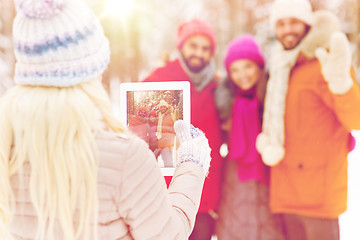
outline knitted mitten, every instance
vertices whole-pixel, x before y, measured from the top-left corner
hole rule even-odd
[[[179,141],[180,145],[177,151],[177,165],[182,164],[180,163],[191,161],[196,163],[200,165],[204,170],[205,175],[207,175],[210,166],[211,156],[210,157],[211,150],[209,146],[208,141],[203,132],[197,128],[191,126],[182,120],[175,121],[174,127],[177,137]]]
[[[323,75],[328,84],[330,91],[336,94],[344,94],[352,87],[353,83],[352,79],[350,75],[351,61],[351,52],[350,48],[349,43],[345,35],[341,32],[336,32],[331,35],[330,41],[330,47],[328,52],[323,48],[318,48],[315,53],[321,65]]]

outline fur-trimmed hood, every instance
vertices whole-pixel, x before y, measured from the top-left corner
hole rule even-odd
[[[320,47],[327,49],[329,46],[329,41],[332,34],[337,31],[340,31],[340,23],[337,17],[332,13],[328,11],[322,10],[314,12],[314,23],[306,37],[303,40],[300,46],[300,50],[306,57],[311,59],[315,57],[315,50]]]

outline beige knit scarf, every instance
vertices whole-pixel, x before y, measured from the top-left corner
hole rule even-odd
[[[271,68],[270,73],[270,78],[267,85],[267,90],[265,100],[263,125],[263,129],[257,139],[257,148],[265,164],[272,166],[281,160],[284,155],[284,123],[285,103],[288,86],[288,81],[290,72],[296,61],[299,51],[299,47],[288,51],[283,50],[282,46],[278,42],[273,49],[272,56],[270,63]]]

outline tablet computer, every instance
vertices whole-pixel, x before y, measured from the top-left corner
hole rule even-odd
[[[168,82],[138,82],[124,83],[120,84],[120,121],[126,126],[135,134],[141,138],[147,143],[154,154],[158,165],[159,165],[164,176],[172,176],[176,165],[176,151],[177,141],[173,125],[176,120],[182,119],[190,124],[190,83],[187,81],[170,81]]]

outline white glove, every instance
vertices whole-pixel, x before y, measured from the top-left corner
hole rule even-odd
[[[180,163],[191,161],[196,163],[200,165],[204,170],[205,175],[207,176],[210,165],[211,158],[210,154],[212,149],[209,147],[208,140],[203,132],[197,128],[196,128],[182,120],[175,121],[174,127],[177,137],[179,141],[180,145],[177,151],[177,165],[182,164]]]
[[[333,93],[338,94],[344,94],[352,87],[353,83],[352,79],[350,75],[351,61],[351,52],[349,43],[345,35],[341,32],[336,32],[331,35],[330,42],[329,53],[323,48],[316,49],[315,54],[319,61],[321,65],[323,75],[325,79],[328,83],[329,88]]]

